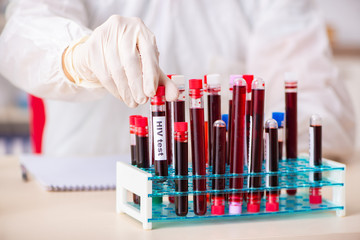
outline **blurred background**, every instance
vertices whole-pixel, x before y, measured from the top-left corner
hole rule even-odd
[[[356,119],[360,119],[360,83],[359,79],[360,73],[360,32],[358,24],[360,21],[360,1],[356,0],[345,0],[341,1],[335,0],[315,0],[326,21],[329,39],[333,50],[335,64],[338,65],[339,75],[343,82],[347,87],[352,98],[356,114]],[[12,86],[7,80],[0,76],[0,155],[25,153],[30,152],[29,126],[28,95],[20,90]],[[7,1],[0,0],[0,33],[5,23],[5,10]],[[357,128],[356,152],[360,153],[360,128]]]

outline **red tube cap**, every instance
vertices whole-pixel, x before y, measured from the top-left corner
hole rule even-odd
[[[174,125],[174,131],[179,132],[183,132],[188,131],[188,123],[186,122],[175,122]]]
[[[256,213],[260,211],[260,203],[248,203],[247,207],[247,211],[252,213]]]
[[[211,208],[211,213],[215,215],[224,215],[225,211],[225,206],[223,205],[212,205]]]
[[[148,125],[148,121],[147,117],[139,117],[135,119],[135,126],[138,127],[147,127]]]
[[[130,125],[135,125],[135,119],[143,116],[139,115],[131,115],[129,118]]]
[[[245,79],[245,80],[247,84],[247,91],[248,93],[251,92],[252,81],[254,80],[254,75],[243,75],[242,78]]]
[[[202,79],[190,79],[189,82],[189,89],[202,89]]]
[[[158,97],[166,96],[165,95],[165,86],[161,85],[160,86],[159,85],[155,96]]]

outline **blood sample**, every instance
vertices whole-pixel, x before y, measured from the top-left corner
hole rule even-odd
[[[309,134],[310,135],[309,162],[310,166],[315,168],[322,166],[322,118],[318,115],[312,115],[310,119],[310,123]],[[321,187],[311,187],[310,190],[309,200],[310,204],[322,204]],[[321,172],[310,173],[310,181],[315,182],[322,180],[322,176]]]
[[[212,160],[213,152],[212,154],[213,148],[213,125],[216,120],[221,120],[221,95],[220,97],[221,88],[220,75],[218,74],[208,74],[204,80],[205,85],[207,90],[207,102],[208,112],[207,110],[208,116],[208,147],[209,165],[212,166],[213,164],[213,158]]]
[[[165,101],[165,87],[159,85],[155,96],[151,98],[152,127],[152,144],[153,148],[152,155],[154,160],[155,170],[155,174],[158,176],[168,176],[167,152],[166,124]]]
[[[291,72],[287,72],[284,76],[285,80],[285,125],[286,129],[285,133],[286,147],[286,157],[288,161],[293,161],[297,159],[297,81],[297,75]],[[287,192],[290,195],[296,195],[296,189],[288,189]]]
[[[173,102],[166,102],[166,111],[167,127],[166,125],[167,133],[167,146],[168,152],[167,157],[171,156],[170,162],[168,159],[168,165],[170,165],[172,161],[174,163],[171,159],[175,159],[175,150],[174,152],[175,147],[174,134],[173,128],[175,122],[185,122],[185,79],[183,75],[168,75],[169,78],[174,82],[178,89],[179,93],[178,99]],[[169,195],[169,202],[174,203],[174,197]]]
[[[252,84],[252,105],[251,128],[250,134],[249,155],[249,163],[248,167],[249,173],[261,173],[263,158],[262,150],[263,148],[263,133],[264,111],[265,84],[261,78],[255,78]],[[248,203],[247,208],[248,212],[259,212],[260,208],[261,194],[259,191],[253,190],[248,194]],[[261,176],[249,176],[248,183],[250,188],[257,188],[261,187]]]
[[[225,174],[226,170],[226,126],[225,122],[221,120],[217,120],[213,125],[213,138],[214,148],[212,152],[213,156],[212,155],[213,161],[213,169],[212,174]],[[212,195],[212,200],[211,213],[215,215],[223,215],[225,210],[225,194],[221,193],[222,194],[216,194],[216,193]],[[217,178],[212,180],[212,190],[225,190],[225,178]]]
[[[265,148],[266,168],[266,172],[269,173],[274,172],[278,172],[278,163],[279,159],[278,154],[278,126],[276,120],[272,119],[268,119],[265,124]],[[267,197],[266,206],[266,211],[273,212],[279,210],[279,190],[267,190],[266,193]],[[278,175],[272,175],[268,174],[266,177],[266,187],[278,187]]]
[[[246,93],[246,81],[241,77],[234,79],[233,84],[232,122],[232,130],[230,138],[230,141],[233,145],[230,151],[230,173],[237,174],[242,174],[244,169],[245,147],[245,115]],[[231,193],[229,196],[229,214],[240,214],[242,209],[243,193]],[[237,177],[235,178],[230,178],[230,189],[238,190],[243,188],[243,177]]]
[[[202,94],[203,95],[202,83],[202,79],[190,79],[189,82],[190,108],[190,116],[191,138],[192,162],[193,175],[202,176],[206,176],[205,142],[204,113]],[[194,194],[194,213],[197,215],[204,215],[206,212],[206,194]],[[205,177],[200,179],[193,179],[193,187],[195,191],[206,191],[206,181]]]
[[[278,152],[279,160],[282,160],[283,156],[283,150],[284,132],[284,113],[282,112],[273,112],[272,114],[272,118],[277,121],[278,127]]]
[[[139,117],[135,119],[136,133],[136,146],[137,150],[136,152],[137,166],[140,168],[148,168],[150,167],[149,154],[149,149],[148,128],[148,121],[147,117]]]
[[[251,88],[254,77],[253,75],[243,75],[243,80],[244,78],[247,84],[246,103],[246,144],[247,148],[246,148],[248,151],[248,148],[250,140],[250,118],[252,114],[251,111],[251,105],[252,101],[251,100]],[[245,164],[248,164],[248,152],[246,155],[246,160]]]
[[[130,127],[130,139],[131,157],[131,163],[133,166],[137,166],[136,151],[136,145],[135,126],[135,119],[143,116],[137,115],[132,115],[129,117]],[[140,198],[138,195],[134,194],[133,195],[133,201],[135,204],[139,204],[140,202]]]
[[[174,122],[174,130],[175,150],[174,148],[175,156],[174,160],[175,162],[175,175],[180,176],[188,176],[188,127],[187,122]],[[178,216],[186,216],[188,212],[188,195],[182,196],[175,196],[175,211]],[[178,192],[188,192],[188,179],[175,180],[175,190]]]
[[[241,75],[230,75],[229,84],[229,115],[228,120],[229,118],[228,125],[228,135],[229,143],[227,147],[227,164],[231,164],[230,162],[232,161],[232,157],[230,153],[231,151],[232,153],[233,144],[232,139],[231,141],[232,131],[232,127],[233,123],[232,112],[233,94],[233,84],[235,79],[240,78],[243,76]]]

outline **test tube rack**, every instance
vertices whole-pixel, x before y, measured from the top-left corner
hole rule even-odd
[[[155,176],[153,168],[147,169],[141,169],[123,162],[117,162],[116,207],[118,213],[125,213],[141,222],[144,229],[152,229],[152,223],[171,221],[184,221],[197,220],[216,219],[220,220],[224,219],[262,216],[266,215],[270,216],[285,214],[289,215],[297,213],[313,213],[321,211],[336,211],[336,216],[345,216],[345,165],[328,159],[323,159],[323,163],[321,167],[310,167],[308,160],[305,156],[296,160],[283,160],[279,161],[279,171],[271,173],[247,174],[233,174],[227,173],[223,175],[217,175],[209,174],[205,176],[207,180],[207,190],[199,192],[193,190],[192,186],[194,178],[202,178],[191,174],[191,168],[189,168],[189,176],[174,176],[174,169],[169,168],[169,176],[165,177]],[[262,176],[263,182],[267,174],[275,174],[279,176],[279,187],[265,187],[264,183],[261,188],[256,188],[257,191],[272,190],[282,190],[279,201],[280,209],[276,212],[267,212],[265,209],[265,198],[262,199],[260,212],[256,213],[248,213],[246,210],[246,203],[243,203],[243,210],[241,214],[235,215],[230,215],[226,206],[224,215],[212,215],[210,209],[210,204],[208,203],[207,213],[202,216],[194,215],[191,197],[195,194],[208,194],[221,193],[248,192],[256,189],[246,188],[246,180],[248,176]],[[168,202],[153,205],[152,198],[156,197],[173,196],[179,196],[182,195],[189,195],[189,206],[187,216],[182,217],[175,215],[175,205]],[[224,178],[228,179],[232,177],[244,177],[244,188],[240,190],[233,190],[228,188],[228,184],[226,190],[211,190],[211,179],[218,178]],[[308,191],[310,187],[332,187],[332,199],[323,198],[322,204],[313,205],[309,203]],[[188,179],[188,192],[175,192],[175,179]],[[309,174],[322,171],[322,180],[315,182],[309,181]],[[137,194],[140,198],[140,205],[135,204],[129,198],[129,192]],[[294,196],[287,196],[284,190],[298,188],[298,194]]]

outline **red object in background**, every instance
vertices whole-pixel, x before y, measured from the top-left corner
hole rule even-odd
[[[44,127],[46,118],[45,115],[45,110],[44,103],[42,99],[31,95],[29,95],[29,100],[30,128],[30,132],[32,148],[33,153],[39,154],[42,153],[42,140]]]

